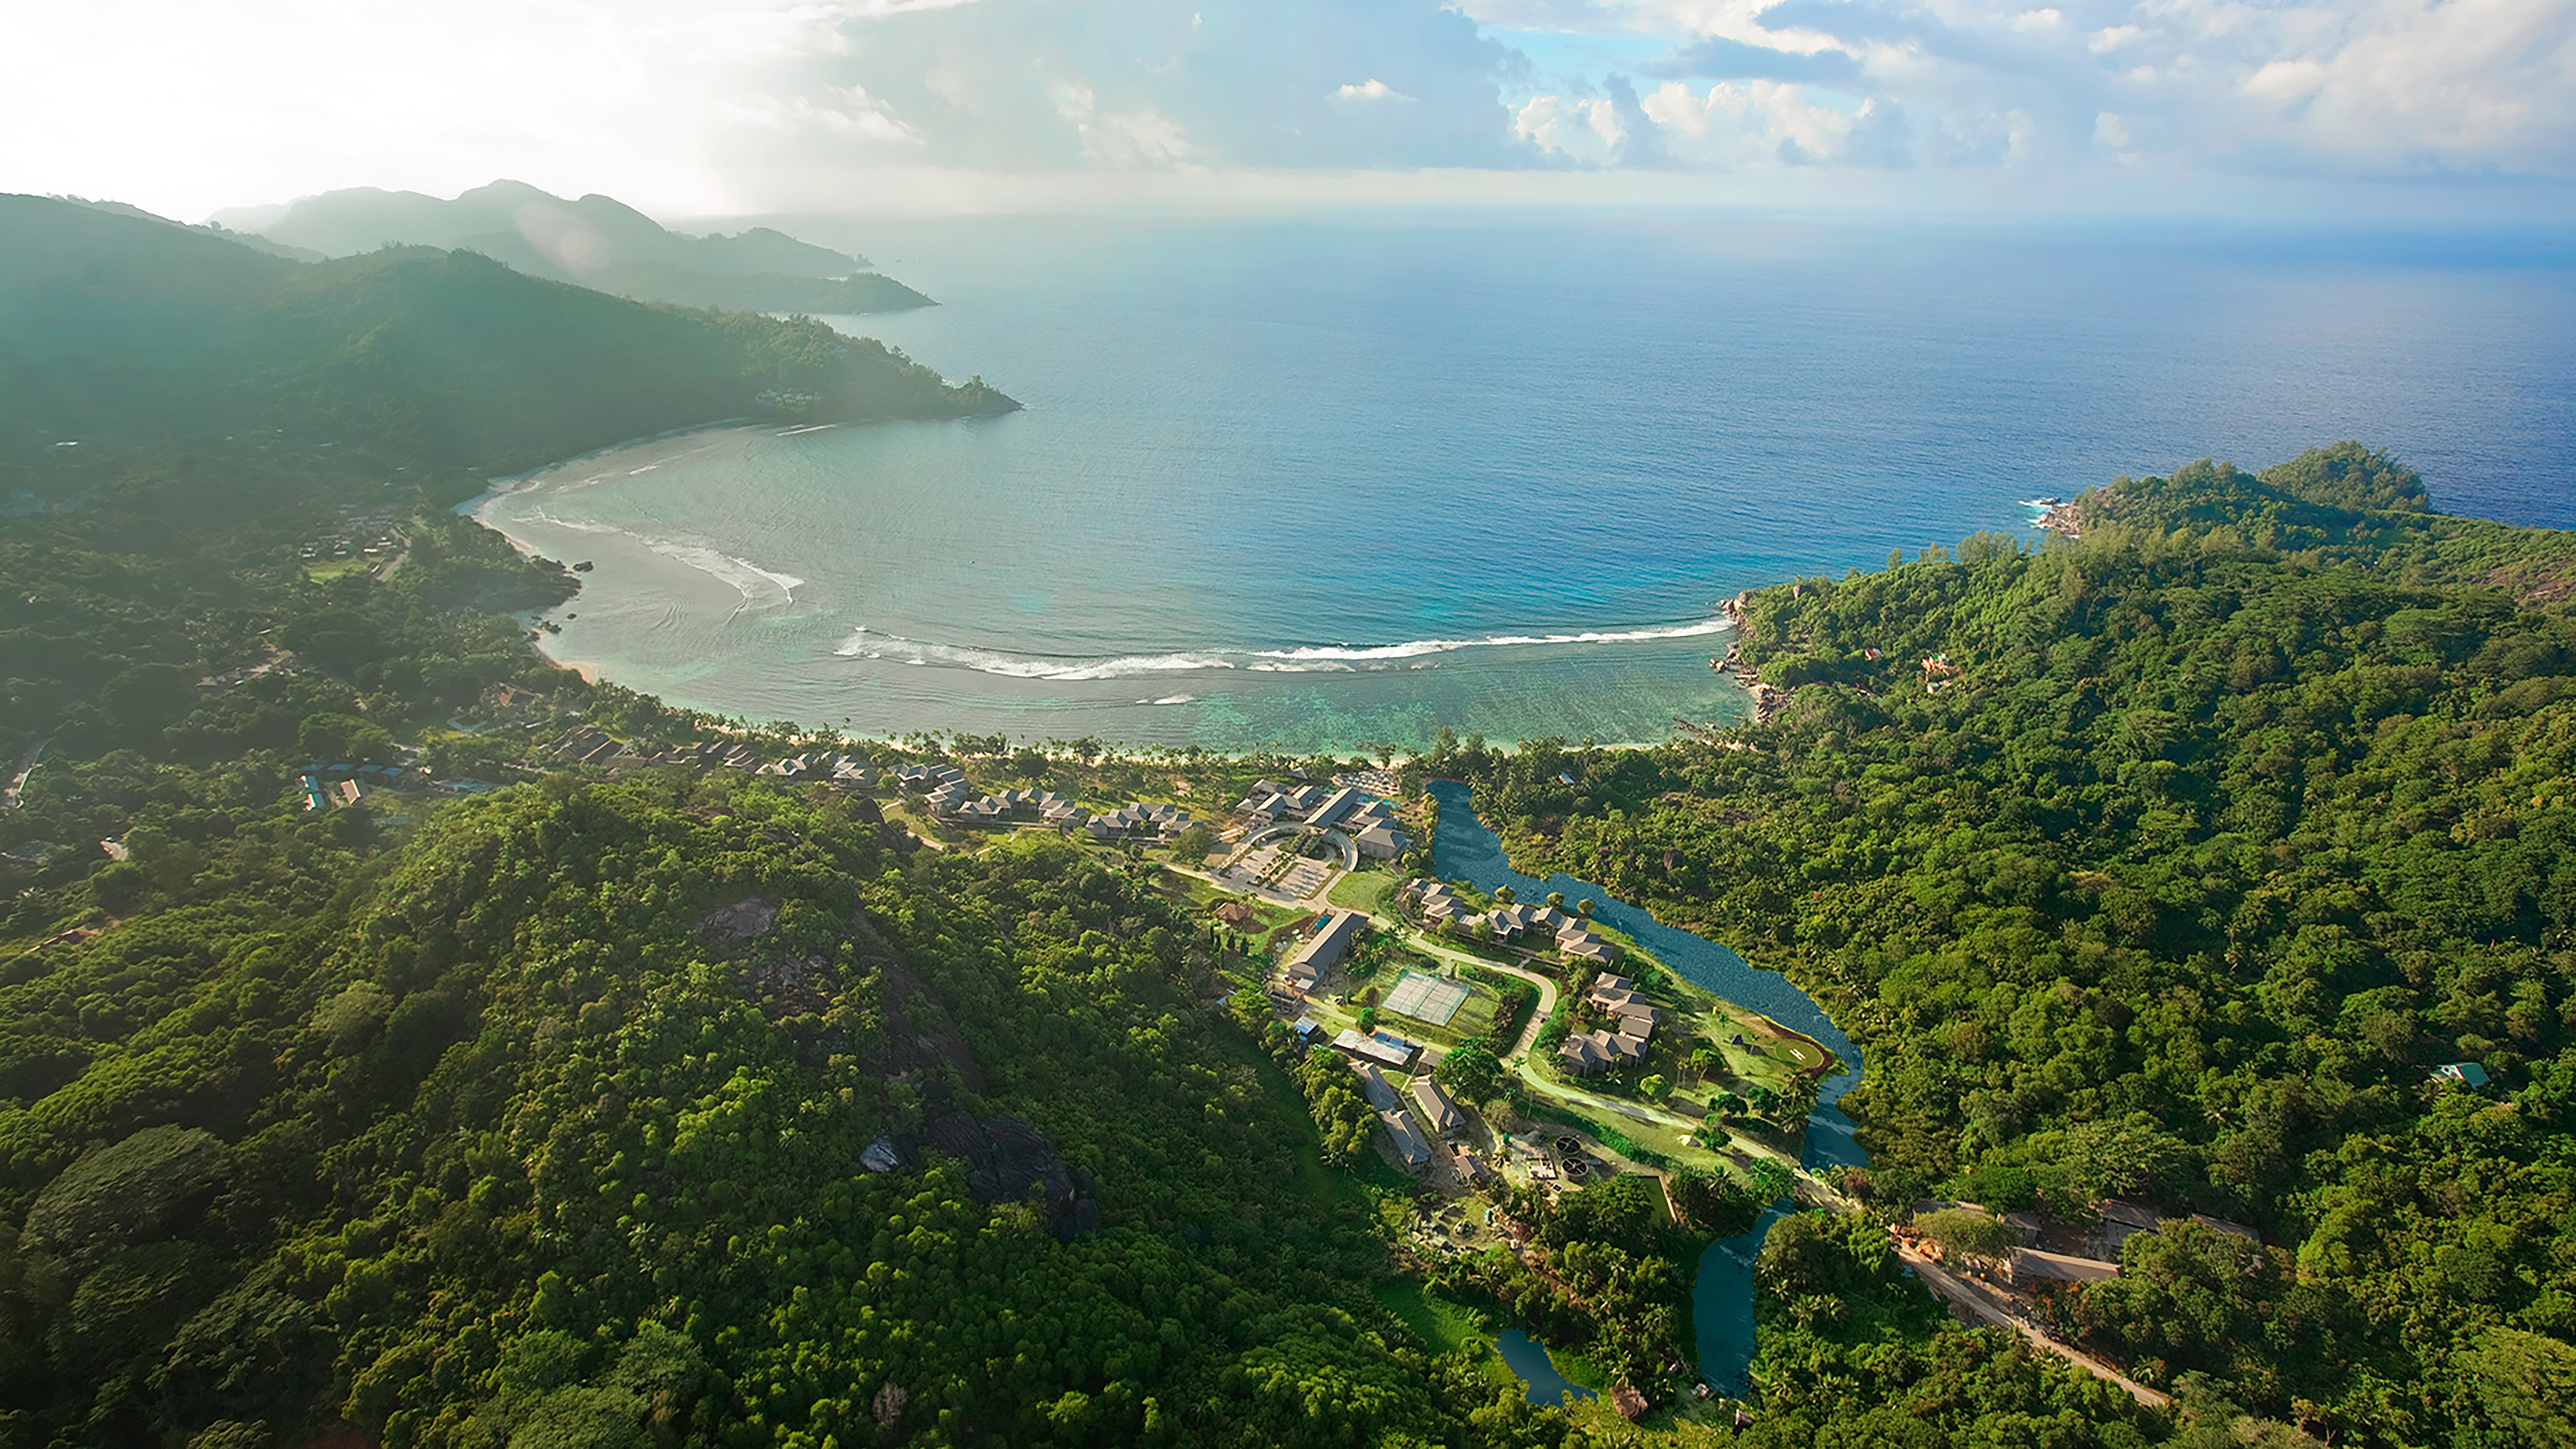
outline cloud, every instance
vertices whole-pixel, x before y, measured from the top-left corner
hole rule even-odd
[[[1808,51],[1787,50],[1714,35],[1703,37],[1646,67],[1648,74],[1665,79],[1761,79],[1845,85],[1862,80],[1862,64],[1847,51],[1829,47]]]
[[[1583,166],[1607,166],[1626,135],[1616,108],[1609,99],[1569,99],[1552,93],[1532,97],[1515,116],[1515,130],[1545,153]]]
[[[1533,172],[1700,171],[1771,177],[1871,170],[1978,171],[2041,196],[2071,179],[2576,177],[2576,0],[1890,0],[1022,0],[471,0],[416,7],[328,0],[87,0],[15,7],[0,64],[1,188],[118,194],[181,215],[356,183],[451,192],[507,174],[568,194],[600,189],[666,212],[815,208],[888,176],[1048,178],[1049,194],[1115,194],[1219,176]]]
[[[1293,8],[1246,0],[1130,0],[1109,10],[1083,0],[984,0],[955,9],[850,19],[838,25],[841,53],[816,57],[784,83],[861,84],[921,140],[920,155],[934,164],[1001,170],[1048,169],[1067,165],[1323,167],[1527,165],[1539,158],[1515,139],[1513,115],[1498,86],[1518,56],[1439,0],[1309,0]],[[822,166],[854,159],[818,136],[806,161]],[[1086,99],[1079,107],[1060,103],[1076,91]]]

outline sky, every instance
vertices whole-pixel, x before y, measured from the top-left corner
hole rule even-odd
[[[2243,210],[2419,220],[2576,218],[2576,0],[1932,0],[617,0],[0,0],[0,189],[122,199],[185,219],[352,185],[452,194],[504,175],[566,194],[603,191],[662,216],[1364,204],[1436,201],[1580,204],[1727,203],[2017,214]]]

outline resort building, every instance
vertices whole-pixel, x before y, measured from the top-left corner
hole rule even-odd
[[[1650,1038],[1654,1029],[1662,1023],[1662,1012],[1636,993],[1633,980],[1624,976],[1606,975],[1595,979],[1585,998],[1589,1003],[1611,1013],[1620,1020],[1620,1035],[1632,1035],[1641,1041]]]
[[[1467,1126],[1467,1118],[1439,1084],[1429,1075],[1415,1077],[1411,1085],[1411,1091],[1420,1108],[1423,1120],[1436,1136],[1446,1137],[1463,1132]]]
[[[876,781],[875,771],[869,762],[859,757],[823,752],[811,752],[786,757],[762,766],[757,773],[791,779],[826,782],[852,789],[872,789]]]
[[[1333,1043],[1335,1048],[1353,1057],[1388,1070],[1401,1071],[1409,1069],[1418,1048],[1412,1043],[1365,1034],[1346,1028],[1335,1036]]]
[[[1191,817],[1174,805],[1159,803],[1141,803],[1128,805],[1091,818],[1083,825],[1095,839],[1105,841],[1122,836],[1145,835],[1160,837],[1176,835],[1193,823]]]
[[[1407,884],[1404,890],[1418,899],[1426,924],[1445,925],[1470,919],[1472,914],[1464,902],[1450,886],[1436,880],[1420,879]]]
[[[1322,917],[1313,935],[1288,964],[1287,975],[1290,984],[1302,992],[1310,990],[1323,973],[1340,964],[1356,941],[1366,917],[1357,911],[1333,910]]]
[[[1428,1143],[1408,1119],[1399,1111],[1380,1111],[1379,1117],[1394,1145],[1399,1158],[1409,1170],[1420,1170],[1431,1162],[1431,1151]]]
[[[1394,1113],[1401,1110],[1401,1102],[1394,1089],[1377,1066],[1366,1061],[1352,1062],[1353,1071],[1360,1079],[1364,1095],[1372,1107],[1383,1113]]]
[[[1618,953],[1616,947],[1593,930],[1587,921],[1575,917],[1557,927],[1556,949],[1569,958],[1607,965],[1616,961]]]
[[[894,779],[906,792],[925,794],[943,785],[966,786],[966,778],[962,772],[952,765],[907,764],[894,771]]]
[[[1374,859],[1391,860],[1402,854],[1409,844],[1409,837],[1384,823],[1376,823],[1361,831],[1353,837],[1355,844],[1363,855]]]
[[[1266,780],[1255,783],[1251,793],[1235,807],[1258,828],[1277,824],[1301,822],[1318,828],[1338,830],[1349,836],[1363,855],[1379,859],[1393,859],[1411,844],[1408,836],[1395,829],[1393,810],[1385,801],[1365,795],[1351,786],[1328,792],[1321,786],[1288,787]]]
[[[1598,1029],[1568,1036],[1559,1049],[1560,1061],[1575,1075],[1586,1076],[1641,1060],[1645,1053],[1646,1040]]]
[[[1588,1075],[1641,1060],[1656,1028],[1662,1023],[1662,1012],[1637,994],[1631,978],[1607,974],[1597,979],[1583,997],[1588,1004],[1613,1016],[1615,1028],[1593,1030],[1569,1036],[1559,1049],[1560,1061],[1576,1075]]]

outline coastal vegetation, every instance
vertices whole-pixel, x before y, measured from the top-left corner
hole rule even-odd
[[[1136,848],[949,831],[862,790],[669,763],[610,774],[562,745],[803,747],[799,730],[700,716],[548,667],[527,632],[577,581],[447,510],[492,472],[749,409],[947,416],[1008,404],[813,325],[643,307],[442,252],[302,264],[152,221],[14,197],[0,203],[0,671],[0,766],[0,1445],[269,1446],[344,1432],[383,1446],[970,1444],[2300,1444],[2496,1446],[2565,1441],[2576,1365],[2576,981],[2571,975],[2576,543],[2440,515],[2396,462],[2346,444],[2256,475],[2209,463],[2083,495],[2048,549],[1985,536],[1887,569],[1748,595],[1740,657],[1790,697],[1771,723],[1640,752],[1444,740],[1415,770],[1466,780],[1522,870],[1562,869],[1790,973],[1867,1052],[1856,1210],[1779,1216],[1759,1252],[1750,1417],[1670,1397],[1699,1253],[1752,1225],[1786,1175],[1711,1173],[1585,1118],[1580,1130],[1664,1175],[1496,1193],[1476,1252],[1429,1252],[1353,1073],[1296,1041],[1257,988],[1302,911],[1240,901]],[[1932,1194],[1980,1204],[1924,1224],[1967,1259],[1993,1256],[2007,1209],[2076,1221],[2123,1194],[2210,1217],[2128,1237],[2118,1277],[2051,1296],[2054,1329],[2173,1398],[2149,1404],[2001,1330],[1959,1327],[1898,1261],[1885,1224]],[[846,747],[1212,816],[1292,762],[953,737]],[[1481,1009],[1434,1075],[1475,1103],[1512,1092],[1504,1061],[1537,997],[1494,956],[1459,966]],[[1651,1405],[1530,1406],[1484,1346],[1516,1324]],[[1676,1049],[1625,1086],[1729,1110],[1713,1062]]]
[[[2576,734],[2576,539],[2432,513],[2416,477],[2385,456],[2342,444],[2256,475],[2208,463],[2087,493],[2073,510],[2082,538],[2036,551],[1988,536],[1872,574],[1771,587],[1745,599],[1742,657],[1793,696],[1778,719],[1727,741],[1627,751],[1448,749],[1425,768],[1470,781],[1523,871],[1567,870],[1791,974],[1865,1050],[1868,1077],[1844,1102],[1872,1156],[1866,1199],[1887,1214],[1933,1194],[2087,1220],[2098,1200],[2123,1195],[2255,1226],[2263,1245],[2163,1233],[2134,1236],[2122,1277],[2062,1295],[2064,1327],[2152,1383],[2197,1387],[2343,1442],[2502,1444],[2567,1412],[2533,1408],[2576,1332],[2571,1140],[2575,819],[2563,787]],[[1756,1367],[1768,1390],[1794,1382],[1795,1337],[1773,1335]],[[2446,1062],[2474,1065],[2483,1088],[2436,1075]]]

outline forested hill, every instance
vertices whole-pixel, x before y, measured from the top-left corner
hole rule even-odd
[[[2348,443],[2254,475],[2211,463],[2107,486],[2076,503],[2084,537],[2037,550],[1991,534],[1872,573],[1771,587],[1745,599],[1742,656],[1793,694],[1779,719],[1718,744],[1588,754],[1542,743],[1511,757],[1451,747],[1433,765],[1468,777],[1525,871],[1571,870],[1792,974],[1866,1050],[1868,1078],[1845,1101],[1874,1160],[1867,1193],[1894,1213],[1927,1195],[2044,1209],[2079,1222],[2111,1194],[2255,1225],[2270,1248],[2215,1234],[2143,1235],[2123,1277],[2062,1296],[2059,1327],[2157,1384],[2198,1385],[2345,1443],[2497,1446],[2576,1439],[2576,791],[2575,537],[2441,516],[2402,465]],[[1763,1371],[1784,1387],[1838,1361],[1868,1396],[1899,1391],[1854,1347],[1767,1318]],[[2451,1062],[2483,1071],[2482,1090],[2435,1078]]]
[[[378,447],[423,461],[505,471],[670,428],[747,415],[821,421],[1006,412],[1017,404],[979,381],[956,387],[879,343],[840,336],[818,322],[647,305],[521,275],[475,254],[401,248],[308,265],[255,252],[208,233],[46,198],[0,196],[0,455],[60,442],[131,441],[266,429],[302,446]]]
[[[343,1414],[391,1446],[914,1445],[1557,1445],[1566,1432],[1464,1362],[1423,1355],[1370,1301],[1385,1250],[1355,1194],[1323,1175],[1296,1090],[1205,997],[1207,936],[1122,860],[1049,839],[970,856],[918,851],[847,801],[762,782],[677,776],[617,787],[534,787],[447,811],[397,856],[371,858],[347,832],[264,825],[197,846],[194,883],[168,877],[151,912],[87,945],[20,958],[0,997],[0,1217],[0,1241],[0,1442],[292,1444]]]

